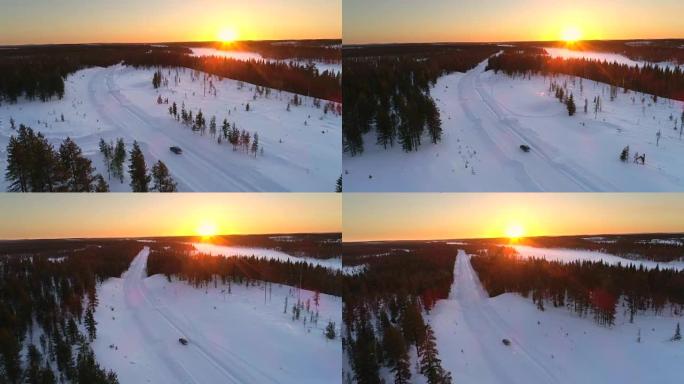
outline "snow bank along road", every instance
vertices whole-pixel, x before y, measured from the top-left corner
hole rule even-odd
[[[539,311],[530,299],[511,293],[489,298],[470,262],[470,256],[459,250],[456,263],[454,280],[448,300],[439,300],[428,318],[434,329],[443,366],[451,372],[456,383],[568,383],[680,383],[684,368],[680,363],[684,356],[681,343],[669,342],[680,316],[664,315],[640,314],[629,324],[628,316],[618,309],[615,326],[608,328],[596,325],[591,318],[580,318],[564,308],[547,307],[545,311]],[[501,343],[504,337],[512,342],[509,347]],[[641,342],[636,342],[637,334],[641,334]]]

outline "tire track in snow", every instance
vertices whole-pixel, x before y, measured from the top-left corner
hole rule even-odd
[[[240,374],[233,372],[221,359],[217,357],[202,344],[203,337],[188,337],[188,333],[175,321],[156,306],[150,298],[143,281],[146,276],[146,266],[149,253],[149,247],[145,247],[134,259],[129,270],[124,277],[124,286],[127,304],[134,309],[149,309],[154,311],[166,325],[181,337],[187,337],[190,341],[188,350],[194,351],[219,373],[225,378],[224,383],[231,383],[276,382],[270,378],[256,376],[248,374]],[[201,383],[190,372],[187,368],[167,353],[163,353],[162,359],[172,371],[182,377],[181,382]],[[137,314],[135,316],[144,334],[153,334],[150,329]]]
[[[125,97],[115,83],[114,75],[119,67],[115,66],[102,69],[92,77],[88,85],[89,96],[101,120],[106,122],[124,133],[126,141],[136,139],[145,146],[151,155],[165,162],[171,170],[172,175],[182,185],[196,191],[212,191],[217,189],[217,181],[221,184],[220,191],[286,191],[283,186],[264,176],[255,169],[251,169],[247,172],[243,169],[222,166],[216,163],[218,151],[226,149],[209,145],[210,141],[199,143],[200,138],[193,135],[182,141],[175,135],[170,134],[165,130],[170,129],[182,135],[181,129],[149,115]],[[182,156],[168,154],[168,147],[176,145],[184,149]]]
[[[546,148],[552,148],[554,147],[534,135],[534,137],[524,132],[524,129],[516,118],[508,117],[504,110],[505,108],[490,94],[486,90],[482,83],[480,75],[484,72],[485,61],[465,75],[473,77],[472,86],[474,90],[496,119],[498,119],[500,124],[508,129],[519,140],[529,145],[533,150],[530,154],[535,156],[558,173],[563,175],[584,191],[618,191],[617,187],[580,166],[568,159],[564,162],[560,162],[554,159],[548,152]]]
[[[513,382],[511,375],[501,370],[501,366],[492,357],[495,353],[487,353],[495,346],[501,348],[500,340],[506,338],[512,341],[511,349],[521,358],[521,363],[528,365],[527,371],[531,376],[536,377],[544,383],[554,383],[559,382],[552,370],[542,362],[541,354],[532,346],[527,344],[515,337],[515,330],[507,328],[504,321],[491,307],[488,302],[488,296],[470,262],[470,257],[463,250],[459,250],[454,269],[454,283],[448,299],[457,301],[462,310],[462,314],[467,326],[466,332],[477,335],[476,339],[479,345],[483,357],[491,365],[489,371],[504,382]],[[529,380],[534,383],[539,381]]]

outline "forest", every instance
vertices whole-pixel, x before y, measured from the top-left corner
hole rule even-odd
[[[596,323],[609,327],[614,325],[617,311],[625,311],[632,323],[635,316],[642,313],[662,314],[665,310],[675,315],[681,315],[684,307],[684,272],[670,269],[648,269],[632,266],[610,265],[602,262],[580,261],[566,263],[535,258],[525,259],[519,257],[513,248],[498,246],[490,246],[475,253],[471,258],[471,263],[483,285],[491,297],[510,292],[518,293],[524,297],[531,298],[539,310],[544,310],[548,306],[565,308],[581,317],[592,317]]]
[[[0,308],[0,383],[14,384],[23,383],[47,384],[59,382],[109,384],[119,383],[115,373],[101,368],[95,360],[90,344],[97,336],[97,327],[93,315],[98,302],[96,284],[110,277],[119,277],[142,247],[139,243],[131,241],[105,240],[47,240],[2,242],[2,261],[0,265],[0,300],[3,304]]]
[[[684,259],[684,247],[676,243],[684,240],[684,234],[640,234],[600,235],[587,236],[553,236],[527,237],[518,239],[517,244],[543,248],[560,248],[593,251],[597,251],[630,259],[637,260],[641,259],[659,262],[669,262]],[[470,253],[474,252],[481,248],[507,243],[509,239],[499,238],[491,239],[475,239],[467,240],[468,245],[462,247]]]
[[[353,372],[344,372],[343,382],[372,383],[381,383],[380,368],[387,368],[393,374],[393,383],[411,383],[411,363],[408,351],[415,347],[421,372],[430,384],[452,383],[451,373],[443,369],[437,348],[434,333],[430,325],[426,323],[423,314],[430,311],[437,300],[447,298],[453,279],[453,272],[457,248],[443,243],[390,242],[380,244],[374,243],[344,243],[343,248],[345,265],[361,265],[365,267],[363,272],[344,276],[343,339],[343,351],[349,358]]]
[[[675,63],[684,64],[684,52],[681,48],[684,44],[684,40],[680,39],[658,39],[654,40],[587,40],[574,43],[570,48],[574,50],[587,51],[607,52],[621,54],[635,61],[664,62],[670,61]],[[567,42],[526,42],[522,43],[516,43],[516,46],[530,46],[568,48]]]
[[[109,185],[102,174],[96,174],[91,160],[85,157],[80,147],[68,136],[56,150],[41,133],[21,124],[16,131],[18,135],[12,135],[7,146],[7,164],[5,178],[9,183],[8,192],[109,192]],[[176,191],[176,183],[171,177],[167,166],[160,160],[149,171],[142,152],[138,144],[134,141],[129,156],[128,172],[131,180],[130,185],[133,192],[146,192],[150,191],[169,192]],[[123,166],[127,155],[123,139],[117,140],[116,146],[101,139],[99,147],[105,159],[108,180],[113,176],[123,182]],[[14,121],[11,119],[11,125],[14,130]]]
[[[208,47],[223,50],[256,52],[265,58],[280,60],[290,59],[305,60],[314,60],[324,62],[335,63],[341,61],[341,40],[324,40],[295,40],[297,41],[285,40],[251,41],[238,41],[227,44],[220,42],[206,42],[200,43],[194,42],[169,44],[169,46],[198,47]]]
[[[464,72],[474,67],[496,51],[497,47],[488,45],[424,44],[397,44],[399,45],[353,46],[343,48],[343,61],[345,76],[342,84],[345,109],[343,113],[343,150],[353,156],[362,154],[365,148],[364,134],[375,131],[375,144],[387,149],[398,143],[405,152],[416,151],[425,140],[435,144],[441,140],[442,131],[440,115],[430,91],[439,77],[454,72]]]
[[[168,278],[175,277],[195,287],[205,286],[215,283],[215,277],[219,278],[224,285],[230,281],[236,283],[247,283],[257,281],[265,281],[338,296],[342,294],[341,281],[341,273],[324,267],[310,264],[304,261],[300,262],[285,262],[247,254],[228,257],[218,257],[198,252],[183,245],[168,244],[162,245],[158,243],[151,245],[151,250],[148,260],[147,270],[149,275],[162,274]]]
[[[183,67],[254,84],[338,102],[341,100],[341,73],[320,72],[312,65],[293,62],[269,62],[265,60],[256,60],[244,61],[227,58],[190,56],[190,48],[179,46],[161,46],[141,44],[108,44],[106,45],[64,45],[17,47],[0,51],[0,101],[16,102],[18,98],[23,96],[30,100],[38,99],[45,102],[54,97],[61,98],[64,94],[64,79],[69,75],[81,69],[95,66],[106,67],[120,63],[137,67]]]
[[[579,77],[604,83],[621,88],[625,93],[629,90],[653,95],[654,101],[661,97],[684,101],[684,73],[680,67],[672,69],[668,67],[662,67],[652,64],[630,66],[626,64],[588,59],[552,57],[548,55],[510,51],[489,58],[486,70],[501,71],[510,76],[516,74],[536,74],[547,75],[562,74]]]

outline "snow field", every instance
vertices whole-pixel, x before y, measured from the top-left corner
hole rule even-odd
[[[170,282],[162,275],[146,276],[145,267],[149,251],[146,247],[136,258],[121,279],[109,279],[100,286],[98,292],[99,302],[95,316],[99,334],[92,346],[101,365],[116,372],[121,383],[306,383],[339,382],[341,366],[341,346],[339,339],[329,340],[322,334],[328,321],[334,321],[339,329],[341,322],[341,297],[320,294],[319,319],[317,326],[291,320],[291,313],[283,314],[285,297],[289,298],[290,305],[296,303],[298,292],[296,288],[273,284],[264,295],[264,284],[249,287],[232,283],[228,294],[228,286],[220,283],[201,288],[194,288],[185,282],[177,281]],[[314,292],[301,290],[301,300],[313,299]],[[181,336],[190,342],[185,347],[178,340]]]
[[[65,95],[63,99],[46,102],[22,100],[15,104],[1,103],[0,108],[0,168],[6,169],[6,146],[13,131],[10,126],[10,118],[43,133],[56,148],[68,136],[75,140],[99,172],[107,178],[106,166],[97,146],[100,138],[111,142],[122,136],[129,152],[134,139],[140,143],[149,169],[158,159],[165,162],[181,191],[311,191],[333,191],[341,168],[341,117],[314,107],[312,98],[304,97],[302,106],[291,106],[291,112],[286,111],[288,102],[294,97],[291,93],[272,90],[270,96],[254,98],[254,85],[212,76],[217,95],[207,93],[201,76],[193,76],[193,71],[178,69],[180,83],[174,83],[175,71],[164,70],[164,76],[169,77],[169,86],[154,90],[151,80],[154,70],[144,70],[118,65],[106,68],[89,68],[70,75],[65,81]],[[240,151],[233,151],[229,143],[218,144],[207,132],[203,137],[169,116],[168,107],[175,101],[180,109],[182,103],[195,114],[201,109],[208,125],[212,116],[216,116],[219,129],[224,118],[239,129],[259,134],[259,142],[265,154],[255,157]],[[111,191],[130,191],[127,174],[123,183],[113,179],[108,180]],[[182,147],[183,155],[176,155],[168,150],[172,146]],[[157,97],[169,98],[169,104],[157,104]],[[7,185],[4,179],[0,181],[0,189],[5,190]],[[246,111],[246,103],[250,103],[250,111]]]
[[[563,308],[548,307],[545,311],[539,311],[530,300],[511,293],[488,298],[465,252],[459,251],[455,268],[455,279],[448,299],[439,301],[427,317],[434,328],[441,360],[445,369],[451,371],[455,382],[464,383],[588,383],[612,382],[633,383],[678,383],[684,371],[680,362],[684,355],[682,344],[669,342],[679,318],[667,315],[657,316],[645,314],[636,317],[634,323],[628,323],[628,316],[618,309],[616,324],[613,328],[600,327],[590,319],[580,318]],[[504,337],[512,342],[509,347],[501,343]],[[636,342],[639,329],[641,333],[641,343]]]
[[[679,130],[672,129],[684,109],[684,103],[660,98],[656,104],[649,95],[618,90],[616,99],[610,102],[610,86],[584,79],[580,91],[580,79],[567,76],[555,76],[552,81],[566,86],[573,95],[578,109],[575,116],[568,116],[565,105],[560,103],[549,90],[551,77],[511,78],[502,73],[485,72],[486,61],[467,73],[454,73],[440,78],[431,93],[440,111],[443,131],[442,141],[435,145],[424,143],[417,152],[404,153],[398,145],[387,151],[375,145],[375,133],[369,133],[363,138],[367,146],[362,156],[344,156],[345,182],[348,190],[361,192],[370,191],[442,192],[459,191],[545,191],[552,192],[597,191],[684,191],[684,139],[679,140]],[[635,152],[647,154],[645,166],[634,164],[631,160]],[[602,99],[602,111],[595,116],[593,112],[593,100],[597,95]],[[620,151],[630,145],[630,160],[626,163],[619,161]],[[524,143],[532,149],[528,154],[519,149]],[[584,99],[588,99],[588,114],[583,111]],[[658,130],[662,134],[660,142],[655,143]]]

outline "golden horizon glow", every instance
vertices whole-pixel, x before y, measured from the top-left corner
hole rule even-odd
[[[520,237],[644,233],[684,233],[684,221],[680,218],[684,208],[684,194],[670,193],[448,193],[356,193],[343,195],[343,241],[424,240],[486,238],[506,238],[514,240]]]
[[[403,2],[400,7],[396,5],[396,0],[344,0],[343,14],[344,22],[343,40],[345,44],[464,42],[574,41],[583,40],[614,40],[684,38],[684,30],[681,26],[681,16],[684,12],[684,2],[673,0],[655,0],[648,2],[637,0],[623,0],[619,2],[597,2],[589,0],[578,0],[564,3],[542,0],[492,0],[484,2],[480,0],[426,0],[419,2]],[[575,31],[567,35],[562,31],[571,26],[581,33],[578,37]]]
[[[273,0],[248,1],[240,0],[214,0],[192,1],[166,0],[124,1],[113,4],[106,0],[73,1],[59,2],[44,0],[24,1],[10,0],[8,4],[3,3],[0,19],[0,45],[112,43],[151,43],[207,41],[260,40],[339,39],[342,35],[341,0],[293,0],[289,1]],[[231,28],[236,34],[230,33]]]
[[[238,34],[237,30],[232,27],[224,27],[219,31],[217,36],[219,40],[220,41],[225,44],[231,43],[235,42],[238,38],[239,34]]]
[[[207,236],[241,234],[304,233],[319,232],[341,232],[341,195],[331,193],[212,193],[146,194],[117,193],[103,194],[8,194],[0,194],[0,211],[2,215],[0,222],[0,239],[95,238],[186,236]]]
[[[520,238],[525,234],[525,230],[523,226],[517,223],[512,223],[507,226],[505,232],[505,236],[509,238],[510,240],[514,241]]]
[[[205,221],[201,222],[197,228],[196,233],[204,238],[208,238],[216,235],[220,232],[217,226],[213,221],[209,221],[205,220]]]
[[[567,43],[574,43],[578,41],[582,38],[582,33],[578,27],[574,26],[567,26],[562,30],[561,35],[561,39]]]

